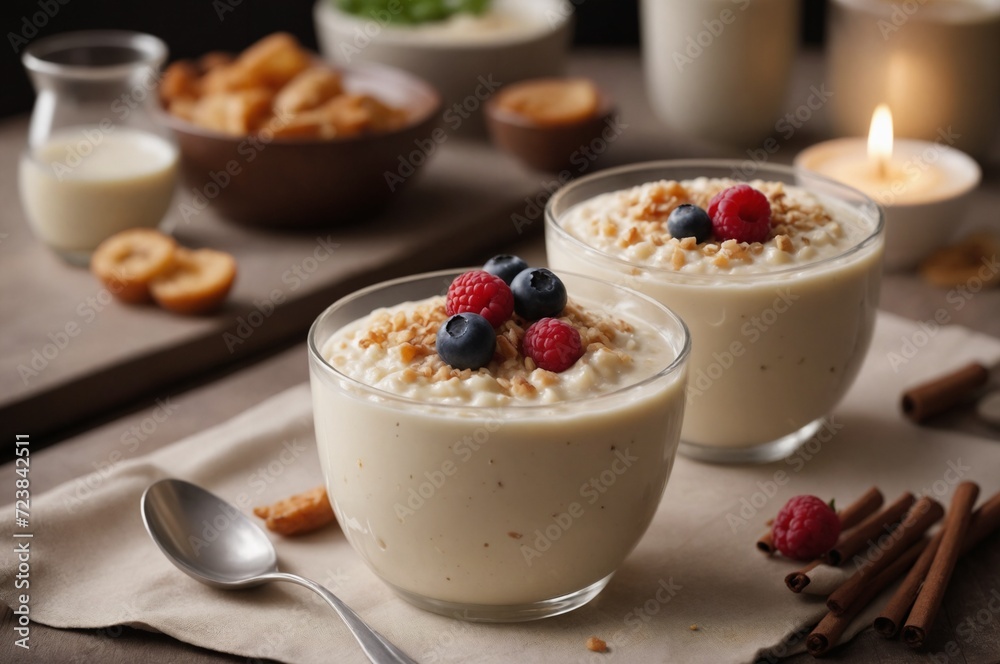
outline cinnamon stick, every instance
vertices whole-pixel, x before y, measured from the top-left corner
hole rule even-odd
[[[972,362],[964,367],[911,388],[903,393],[901,402],[903,413],[914,422],[921,423],[934,416],[950,409],[967,398],[978,389],[985,385],[989,379],[989,369],[980,363]]]
[[[872,486],[861,496],[845,508],[839,514],[842,533],[856,526],[882,506],[884,499],[882,492],[877,487]]]
[[[910,610],[939,547],[944,531],[939,531],[933,538],[910,570],[899,588],[879,615],[873,620],[873,626],[876,632],[885,638],[891,638],[895,636],[900,626]]]
[[[936,534],[908,574],[899,588],[873,623],[876,632],[886,638],[894,637],[912,607],[937,551],[943,536],[943,530]],[[963,544],[962,551],[963,555],[1000,527],[1000,491],[980,506],[973,514]]]
[[[869,540],[873,539],[899,521],[916,500],[911,492],[905,492],[894,502],[877,513],[866,518],[841,541],[823,557],[824,562],[836,566],[851,558],[865,548]]]
[[[769,555],[773,554],[775,550],[773,543],[773,530],[769,530],[759,538],[756,545],[759,550]]]
[[[789,574],[785,578],[786,585],[792,592],[801,593],[803,589],[811,583],[809,575],[818,565],[822,564],[822,560],[816,559],[804,567]]]
[[[865,584],[862,592],[848,610],[839,616],[829,611],[806,639],[807,651],[814,656],[823,655],[838,643],[844,632],[854,618],[874,599],[877,594],[903,574],[917,559],[928,544],[928,540],[924,538],[915,543],[887,567]]]
[[[769,556],[774,554],[776,550],[773,541],[773,528],[774,518],[766,520],[766,526],[768,526],[768,530],[758,539],[757,548]]]
[[[814,595],[826,598],[849,578],[852,574],[845,568],[821,564],[808,573],[809,583],[802,592]]]
[[[959,555],[971,520],[972,510],[979,492],[979,486],[972,482],[963,482],[956,488],[942,533],[942,539],[929,569],[923,585],[918,594],[902,632],[902,638],[909,646],[917,648],[922,647],[927,633],[934,621]]]
[[[969,526],[962,550],[963,555],[1000,528],[1000,492],[998,492],[980,506],[974,514]]]
[[[862,566],[846,581],[829,596],[827,603],[829,610],[836,615],[842,615],[857,601],[865,587],[873,577],[886,568],[919,539],[935,523],[944,515],[944,508],[936,501],[925,495],[913,505],[901,522],[900,526],[889,535],[885,535],[870,546]],[[887,536],[888,542],[882,543]]]
[[[884,497],[880,490],[873,486],[852,503],[838,513],[841,524],[841,533],[838,544],[845,538],[846,532],[855,526],[878,509],[884,503]],[[793,593],[801,593],[803,589],[811,583],[809,573],[817,567],[822,561],[817,559],[805,567],[789,574],[785,578],[785,583]]]

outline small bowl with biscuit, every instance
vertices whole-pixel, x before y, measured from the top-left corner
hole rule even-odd
[[[526,165],[540,171],[556,172],[577,167],[580,159],[586,164],[589,159],[588,150],[595,154],[603,152],[606,144],[596,149],[593,142],[605,140],[601,137],[608,128],[613,112],[611,100],[591,80],[580,78],[547,78],[528,80],[503,87],[487,104],[485,110],[488,130],[492,141],[499,149],[513,155]]]
[[[335,70],[301,47],[292,36],[278,32],[258,42],[236,57],[214,52],[196,61],[177,61],[167,68],[159,86],[163,122],[173,131],[181,151],[182,171],[195,208],[210,206],[222,216],[237,223],[283,228],[339,225],[369,216],[389,203],[398,189],[408,184],[410,177],[390,178],[420,139],[427,138],[436,125],[441,98],[429,84],[399,69],[367,64]]]

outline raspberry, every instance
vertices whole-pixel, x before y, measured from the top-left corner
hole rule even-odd
[[[498,327],[511,317],[514,310],[514,298],[510,288],[502,278],[481,270],[477,270],[464,273],[455,278],[448,289],[446,303],[446,314],[450,316],[460,313],[473,313],[483,316],[494,328]]]
[[[712,198],[707,209],[708,216],[712,219],[713,232],[716,238],[721,241],[733,239],[739,242],[763,242],[767,240],[770,233],[771,208],[766,196],[761,192],[744,183],[723,190]]]
[[[837,541],[841,530],[840,520],[835,511],[818,497],[810,495],[802,495],[790,499],[775,517],[772,529],[773,541],[776,549],[789,558],[806,561],[815,559],[833,548]]]
[[[560,319],[552,318],[542,318],[530,326],[525,333],[522,344],[524,354],[532,359],[540,368],[557,373],[563,372],[574,364],[584,353],[580,335],[576,328]]]

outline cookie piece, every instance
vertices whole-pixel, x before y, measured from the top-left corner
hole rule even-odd
[[[145,228],[134,228],[119,232],[103,241],[91,256],[90,269],[113,295],[126,302],[135,303],[148,301],[150,297],[149,285],[152,280],[167,271],[173,263],[177,249],[176,242],[170,237],[153,229]]]
[[[293,495],[269,506],[255,507],[253,511],[256,516],[265,520],[266,527],[272,531],[287,536],[303,534],[314,531],[336,520],[324,486],[319,486],[303,493]]]
[[[208,249],[191,250],[178,247],[175,253],[174,260],[167,270],[155,277],[149,284],[150,293],[157,304],[170,311],[185,314],[195,314],[206,313],[219,307],[226,297],[236,277],[236,262],[233,256],[227,253]]]
[[[512,84],[501,90],[497,102],[498,108],[520,115],[537,125],[546,126],[554,126],[571,124],[591,118],[598,112],[600,98],[598,90],[588,79],[537,79]]]

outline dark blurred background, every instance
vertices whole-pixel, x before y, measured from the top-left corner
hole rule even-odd
[[[316,48],[312,17],[313,0],[171,0],[167,2],[101,2],[97,0],[0,0],[5,53],[0,60],[0,72],[3,89],[0,99],[0,117],[30,110],[34,94],[19,60],[26,42],[49,35],[72,30],[109,28],[136,30],[157,35],[168,43],[172,59],[197,56],[211,50],[239,51],[266,34],[279,30],[292,32],[309,48]],[[576,7],[575,44],[582,46],[613,45],[637,45],[639,37],[638,0],[570,0]],[[826,0],[784,0],[801,2],[803,9],[802,40],[808,44],[821,43]]]

